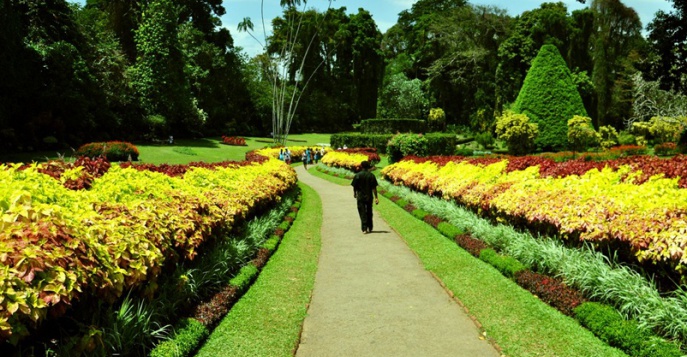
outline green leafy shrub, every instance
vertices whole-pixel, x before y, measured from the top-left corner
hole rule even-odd
[[[579,320],[581,324],[589,329],[603,341],[614,347],[619,348],[631,356],[651,357],[666,356],[674,357],[682,356],[680,349],[675,345],[667,341],[654,337],[650,333],[642,331],[636,321],[631,320],[629,321],[625,320],[613,307],[598,303],[588,302],[582,304],[574,309],[575,317]]]
[[[241,268],[239,272],[235,277],[230,280],[230,284],[242,290],[246,289],[257,275],[259,271],[257,267],[251,264],[247,264]]]
[[[594,147],[598,145],[600,140],[600,136],[594,129],[591,118],[576,115],[569,119],[567,124],[568,128],[567,136],[568,144],[573,151],[585,151],[590,147]]]
[[[451,239],[455,238],[458,235],[464,234],[464,231],[457,227],[446,222],[441,222],[436,227],[439,232],[443,235]]]
[[[404,156],[413,155],[422,157],[428,155],[428,141],[426,137],[421,134],[398,134],[391,138],[391,139],[388,143],[386,151],[389,156],[389,163],[394,163],[400,161]]]
[[[444,110],[440,108],[431,108],[428,117],[428,125],[430,129],[434,130],[439,131],[443,130],[445,123],[445,118],[446,118]]]
[[[403,208],[404,207],[408,205],[409,204],[408,201],[407,201],[403,199],[400,199],[395,202],[398,206]]]
[[[683,154],[687,153],[687,128],[685,128],[680,135],[679,139],[678,140],[678,151]]]
[[[625,130],[623,130],[618,133],[618,144],[621,145],[637,145],[637,141],[635,135],[631,133],[632,132]]]
[[[525,270],[525,266],[517,260],[511,257],[507,256],[502,256],[497,253],[492,249],[489,248],[480,250],[479,259],[484,261],[493,266],[503,274],[510,278],[514,277],[516,273],[520,271]]]
[[[474,139],[484,148],[486,149],[492,147],[494,143],[494,139],[490,132],[484,132],[483,133],[477,134]]]
[[[197,347],[209,334],[209,332],[207,328],[197,320],[190,318],[186,318],[180,322],[172,339],[159,344],[150,352],[150,357],[166,357],[189,356]]]
[[[635,122],[632,126],[632,132],[638,135],[644,136],[646,138],[651,138],[655,144],[660,144],[668,142],[677,142],[681,133],[685,127],[685,117],[653,117],[647,122]]]
[[[75,153],[75,156],[86,156],[92,158],[96,158],[101,156],[112,162],[117,161],[128,161],[130,156],[132,161],[137,161],[139,156],[139,150],[132,144],[127,142],[115,141],[111,141],[107,142],[95,142],[82,145]]]
[[[416,133],[424,133],[427,129],[427,125],[426,121],[418,119],[369,119],[361,121],[360,127],[363,134],[380,134],[407,133],[413,132]]]
[[[456,147],[460,141],[455,134],[434,133],[430,133],[423,136],[427,141],[426,145],[427,147],[427,155],[453,155]]]
[[[524,114],[517,114],[507,110],[503,115],[497,118],[496,127],[496,131],[498,138],[506,142],[508,146],[508,152],[514,155],[523,155],[532,152],[535,146],[535,141],[539,133],[538,126],[536,123],[530,123],[528,116]]]
[[[614,127],[606,125],[608,126],[601,126],[599,129],[600,142],[600,146],[605,150],[607,150],[614,146],[618,145],[619,142],[618,133]]]
[[[424,220],[425,216],[429,215],[428,214],[427,212],[421,209],[416,209],[411,212],[414,217],[420,220]]]
[[[539,148],[546,151],[550,150],[557,151],[563,150],[567,145],[567,121],[575,115],[587,116],[582,99],[571,77],[571,73],[559,51],[554,45],[548,44],[543,46],[533,61],[512,109],[516,113],[526,114],[532,122],[538,124],[539,134],[536,138],[535,144]]]

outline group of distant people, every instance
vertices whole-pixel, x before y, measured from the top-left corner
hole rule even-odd
[[[313,149],[309,148],[305,148],[307,149],[303,152],[301,159],[303,163],[306,170],[307,170],[307,165],[313,163],[313,161],[316,165],[323,156],[324,156],[325,152],[323,148],[317,148]]]
[[[307,165],[313,163],[317,164],[325,154],[325,150],[322,148],[316,148],[312,149],[307,147],[300,158],[307,170]],[[287,148],[281,148],[279,155],[279,160],[286,162],[287,164],[291,164],[292,160],[292,155],[291,151]]]

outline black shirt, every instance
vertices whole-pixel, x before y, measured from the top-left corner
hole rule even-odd
[[[371,200],[373,197],[373,191],[378,185],[376,178],[372,173],[367,170],[363,170],[355,175],[352,181],[351,185],[353,186],[356,196],[358,200]]]

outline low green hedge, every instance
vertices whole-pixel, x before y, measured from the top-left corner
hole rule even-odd
[[[423,133],[427,131],[427,125],[425,120],[413,119],[368,119],[366,120],[362,120],[360,124],[360,129],[363,134],[393,134],[398,132],[405,133],[411,132],[418,133]]]
[[[209,336],[209,330],[197,320],[190,318],[185,318],[179,325],[172,339],[162,342],[151,351],[150,357],[166,357],[189,356],[198,347],[198,342],[203,340]]]
[[[340,133],[331,135],[330,140],[331,147],[336,148],[344,147],[345,146],[351,148],[374,147],[381,153],[385,153],[388,141],[392,138],[393,134],[371,134],[349,133]]]
[[[449,223],[445,222],[441,222],[437,225],[437,229],[440,233],[448,238],[453,239],[457,236],[465,233],[462,230],[455,226]]]
[[[598,303],[588,302],[582,304],[574,309],[575,316],[581,324],[589,329],[603,341],[614,347],[616,347],[634,357],[678,357],[683,355],[678,347],[674,344],[662,339],[655,337],[651,333],[640,330],[637,322],[632,320],[628,321],[624,319],[613,307]]]
[[[517,260],[511,257],[507,256],[502,256],[497,253],[492,249],[488,248],[481,250],[479,257],[480,260],[484,261],[493,266],[503,274],[509,278],[513,278],[517,272],[527,269],[524,265]]]

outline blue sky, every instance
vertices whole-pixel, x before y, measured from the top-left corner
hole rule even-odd
[[[263,40],[262,31],[260,9],[261,0],[225,0],[223,4],[227,11],[226,15],[222,17],[222,24],[230,30],[236,45],[242,47],[251,56],[261,52],[261,46],[247,34],[238,32],[237,25],[245,17],[250,17],[255,25],[256,35],[259,39]],[[358,8],[364,8],[371,13],[379,28],[383,32],[396,23],[398,14],[405,9],[410,9],[415,0],[333,0],[332,7],[346,7],[349,13],[357,13]],[[668,0],[624,0],[623,4],[634,8],[638,13],[644,27],[651,21],[658,10],[670,11],[672,7]],[[546,1],[536,0],[469,0],[472,5],[494,5],[505,9],[513,16],[519,15],[524,11],[536,8]],[[265,20],[266,26],[270,26],[271,19],[281,14],[278,0],[264,0]],[[307,8],[315,8],[325,11],[329,2],[325,0],[308,0]],[[567,5],[569,12],[586,6],[574,0],[562,0]],[[86,0],[73,0],[79,3],[84,4]],[[548,0],[552,2],[557,0]]]

